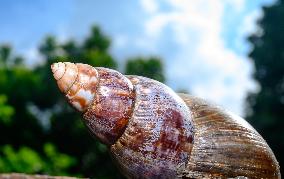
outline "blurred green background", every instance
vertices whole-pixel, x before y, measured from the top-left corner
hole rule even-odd
[[[87,177],[104,178],[122,178],[118,171],[112,162],[105,146],[101,144],[90,136],[80,119],[80,115],[70,108],[57,88],[50,70],[50,65],[55,62],[66,61],[86,63],[95,66],[102,66],[118,70],[119,63],[110,52],[112,41],[110,36],[103,32],[99,26],[95,25],[90,27],[88,36],[79,42],[74,39],[70,39],[64,42],[59,42],[56,36],[46,36],[38,46],[43,62],[32,67],[25,64],[25,58],[15,53],[12,46],[8,44],[1,44],[0,49],[0,172],[18,172]],[[284,164],[284,56],[284,4],[282,0],[276,2],[271,6],[263,8],[264,16],[258,21],[259,31],[249,36],[247,40],[251,43],[252,49],[248,56],[253,60],[255,67],[253,77],[259,84],[260,90],[246,94],[247,97],[245,111],[246,118],[266,140],[274,152],[280,164]],[[139,54],[139,56],[129,57],[125,61],[122,73],[140,75],[152,78],[166,83],[165,66],[161,57],[155,56],[144,56]]]

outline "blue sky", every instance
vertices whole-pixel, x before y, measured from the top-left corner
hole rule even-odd
[[[40,58],[36,48],[46,35],[51,34],[57,36],[60,41],[65,41],[70,38],[74,38],[79,41],[88,35],[90,28],[93,24],[98,24],[113,40],[111,52],[120,63],[122,68],[126,58],[138,55],[154,55],[162,57],[166,70],[167,84],[175,90],[185,89],[196,95],[207,99],[223,106],[242,116],[245,96],[248,91],[258,90],[257,85],[251,78],[253,70],[253,62],[246,57],[251,47],[246,40],[246,36],[257,30],[255,22],[262,15],[261,6],[272,4],[273,0],[246,1],[242,0],[162,0],[122,0],[118,1],[110,0],[99,1],[95,0],[63,0],[59,1],[53,0],[28,0],[24,1],[18,0],[0,0],[0,43],[8,43],[12,45],[15,51],[27,57],[27,63],[31,65],[39,62]]]

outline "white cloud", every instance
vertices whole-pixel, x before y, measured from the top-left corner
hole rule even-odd
[[[168,0],[168,6],[172,7],[171,10],[166,12],[157,10],[145,21],[145,35],[140,37],[142,41],[146,39],[154,39],[154,44],[163,44],[163,40],[162,36],[166,28],[171,27],[174,34],[172,34],[178,46],[175,51],[171,51],[173,49],[167,49],[171,52],[160,51],[156,46],[156,53],[162,55],[166,59],[167,73],[169,81],[169,85],[176,88],[188,89],[191,93],[215,102],[222,105],[239,114],[242,114],[242,105],[247,91],[255,89],[255,85],[250,77],[253,67],[250,61],[244,56],[237,55],[236,53],[224,45],[224,40],[222,36],[222,31],[224,27],[223,20],[225,4],[226,0],[222,1],[212,1],[198,0],[194,1],[182,0]],[[239,11],[243,9],[244,4],[244,0],[232,0],[229,5],[236,7]],[[253,16],[245,20],[248,26],[253,23],[255,19]],[[254,27],[247,26],[248,31]],[[169,55],[175,59],[167,59]]]
[[[157,11],[158,9],[158,5],[156,1],[154,0],[142,0],[140,1],[142,6],[146,12],[151,13],[153,13]]]
[[[227,3],[233,7],[233,9],[234,9],[239,12],[243,10],[245,5],[245,0],[226,0],[226,4]]]
[[[150,36],[154,37],[160,34],[161,30],[171,21],[172,17],[172,15],[164,14],[158,14],[160,15],[156,15],[146,22],[145,26],[147,35]]]
[[[259,29],[256,23],[255,22],[263,16],[263,12],[259,9],[257,9],[253,11],[247,15],[244,19],[242,24],[239,28],[239,32],[241,36],[247,36],[252,34],[253,33],[258,31],[256,30],[260,30]]]

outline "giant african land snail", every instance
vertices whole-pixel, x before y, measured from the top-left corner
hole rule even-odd
[[[164,84],[148,78],[137,76],[125,76],[116,71],[105,68],[97,68],[84,64],[65,63],[59,62],[51,66],[54,77],[61,92],[65,94],[70,104],[76,109],[83,114],[83,121],[92,133],[102,142],[107,145],[123,174],[128,178],[224,178],[244,176],[250,178],[280,178],[279,166],[272,151],[262,137],[243,119],[193,96],[182,94],[177,94]]]

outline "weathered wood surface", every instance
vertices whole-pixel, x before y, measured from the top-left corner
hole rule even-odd
[[[60,176],[56,176],[42,175],[30,175],[18,173],[8,173],[6,174],[0,174],[0,179],[79,179],[75,177]]]

